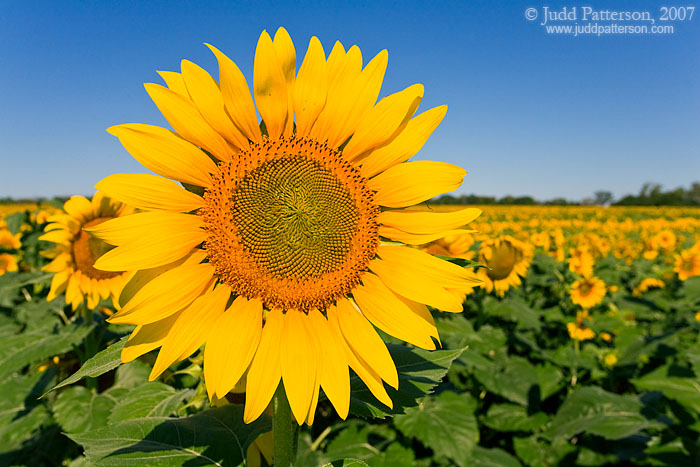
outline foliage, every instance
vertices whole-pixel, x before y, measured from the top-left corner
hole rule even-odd
[[[520,207],[521,211],[494,211],[477,226],[483,236],[507,232],[525,239],[536,232],[562,230],[564,243],[538,247],[522,285],[501,298],[478,289],[466,297],[463,314],[434,313],[443,348],[433,351],[421,351],[384,336],[399,373],[399,391],[386,388],[394,403],[392,410],[377,401],[357,377],[352,375],[351,416],[340,421],[323,393],[314,425],[301,429],[298,465],[416,466],[693,465],[700,463],[700,301],[700,276],[681,281],[673,270],[673,255],[698,241],[697,212],[665,210],[653,219],[646,210],[560,211],[550,207],[549,218]],[[42,226],[33,211],[21,211],[6,221],[21,241],[21,248],[1,248],[19,258],[19,270],[0,275],[0,436],[0,465],[240,465],[257,437],[272,428],[267,415],[248,426],[242,422],[241,396],[235,395],[211,408],[201,381],[201,354],[172,368],[156,382],[147,382],[154,354],[124,365],[118,357],[130,328],[107,325],[103,313],[72,312],[61,299],[46,303],[51,276],[39,270],[47,260],[39,253],[48,247],[37,239]],[[595,250],[594,275],[603,279],[608,289],[602,302],[589,309],[583,323],[593,331],[593,339],[573,341],[566,329],[582,310],[569,299],[569,289],[578,276],[567,265],[570,250],[591,238],[586,226],[612,245],[605,253]],[[678,238],[673,249],[658,248],[656,257],[644,258],[645,247],[636,246],[668,229]],[[661,279],[665,287],[641,290],[642,278]],[[475,264],[468,256],[454,262],[470,267]],[[109,309],[111,304],[103,301],[97,309]],[[480,236],[471,248],[478,253]]]

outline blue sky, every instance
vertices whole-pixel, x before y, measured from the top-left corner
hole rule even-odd
[[[143,88],[143,82],[161,82],[155,70],[179,70],[181,58],[192,60],[217,75],[216,59],[202,43],[210,42],[233,58],[252,83],[254,49],[260,32],[285,26],[295,42],[299,64],[311,36],[318,36],[328,54],[335,40],[360,46],[365,62],[385,47],[389,52],[389,64],[382,90],[384,96],[417,82],[426,85],[421,110],[448,103],[448,115],[416,158],[451,161],[469,171],[458,193],[531,195],[538,199],[561,197],[578,200],[604,188],[619,196],[637,191],[645,181],[658,182],[668,189],[700,180],[700,10],[691,20],[673,22],[674,34],[648,35],[571,36],[550,34],[540,24],[545,6],[555,11],[576,6],[579,25],[583,8],[647,11],[658,18],[659,3],[642,1],[589,2],[533,1],[493,2],[197,2],[103,2],[1,1],[0,10],[0,196],[20,197],[91,194],[95,183],[111,173],[146,172],[105,129],[111,125],[133,122],[167,125]],[[526,8],[535,8],[539,18],[531,22],[525,18]],[[667,6],[693,4],[670,1]]]

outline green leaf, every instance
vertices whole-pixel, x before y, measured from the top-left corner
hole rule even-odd
[[[632,384],[639,390],[654,391],[661,391],[669,400],[675,400],[691,409],[695,413],[700,412],[700,383],[698,379],[691,370],[669,364],[666,364],[656,369],[639,378],[635,378],[631,380]]]
[[[518,328],[529,328],[538,330],[541,329],[540,314],[528,306],[525,302],[518,298],[509,298],[501,300],[489,300],[484,303],[485,312],[491,316],[496,316],[506,320],[516,322]]]
[[[467,465],[472,450],[478,442],[479,436],[479,431],[474,413],[477,403],[469,394],[458,394],[451,392],[442,392],[441,395],[425,397],[417,407],[406,409],[406,413],[395,417],[394,424],[404,435],[416,438],[433,451],[436,457],[446,457],[452,460],[458,465],[463,466]]]
[[[325,463],[322,467],[364,467],[370,465],[359,459],[345,458],[347,459],[342,459],[334,461],[329,463]]]
[[[490,368],[481,368],[475,367],[473,371],[476,378],[491,392],[499,395],[513,402],[526,406],[532,402],[539,403],[542,394],[537,373],[534,366],[526,359],[516,356],[512,356],[508,358],[498,358]]]
[[[9,230],[12,235],[17,234],[20,230],[22,225],[27,219],[27,215],[25,211],[20,211],[22,212],[17,212],[7,216],[5,219]]]
[[[515,404],[493,404],[489,409],[483,420],[483,424],[497,431],[508,432],[522,431],[527,432],[541,429],[548,421],[549,417],[544,412],[538,412],[533,415],[528,415],[526,408]]]
[[[55,371],[47,371],[43,372],[32,372],[26,375],[14,375],[3,379],[0,385],[0,430],[0,453],[10,451],[18,447],[42,426],[49,422],[50,416],[44,405],[37,401],[38,396],[46,386],[51,385],[55,376]]]
[[[500,329],[487,325],[480,327],[478,331],[475,331],[471,323],[461,315],[454,315],[447,318],[442,318],[435,321],[438,328],[439,334],[445,346],[451,349],[460,349],[466,347],[473,351],[486,355],[490,354],[501,348],[506,344],[507,338],[504,332]]]
[[[228,405],[223,407],[211,409],[191,417],[181,418],[152,417],[129,420],[92,431],[67,435],[73,440],[84,447],[86,457],[91,465],[104,466],[108,465],[129,466],[137,465],[152,466],[209,465],[237,465],[245,459],[247,447],[261,434],[271,430],[271,423],[268,417],[264,416],[250,424],[245,424],[242,419],[243,407],[236,405]]]
[[[469,465],[473,467],[520,467],[521,465],[519,461],[505,451],[497,448],[488,449],[477,445],[473,450],[471,459],[469,461]]]
[[[383,418],[389,415],[404,413],[405,407],[412,407],[417,405],[417,399],[429,393],[444,377],[453,361],[463,353],[464,349],[427,351],[389,343],[387,346],[396,365],[399,377],[399,390],[388,387],[387,391],[393,402],[395,408],[391,409],[378,402],[357,375],[351,376],[351,399],[350,410],[353,414],[365,417],[378,417]]]
[[[193,396],[195,392],[194,390],[176,390],[171,386],[158,382],[147,382],[131,390],[125,395],[120,397],[109,418],[110,425],[130,419],[137,418],[168,416],[176,412],[183,404],[184,400]]]
[[[129,337],[125,336],[119,341],[111,345],[107,348],[86,361],[78,371],[45,393],[42,397],[46,396],[50,392],[60,388],[74,383],[86,377],[95,377],[103,374],[115,368],[121,364],[121,358],[120,360],[121,351]]]
[[[552,467],[562,465],[573,465],[573,460],[575,460],[577,448],[573,445],[569,443],[568,439],[560,438],[555,439],[551,444],[539,440],[534,436],[526,438],[513,437],[513,447],[517,455],[523,462],[532,467]]]
[[[700,302],[700,276],[694,276],[696,277],[691,277],[683,281],[682,290],[683,295],[692,303],[696,303]]]
[[[655,427],[659,424],[647,419],[641,414],[642,406],[641,402],[634,396],[623,396],[608,392],[598,387],[583,387],[570,394],[560,408],[546,433],[551,438],[565,437],[569,438],[581,432],[585,432],[601,436],[612,440],[630,436],[650,427]]]
[[[94,430],[106,426],[111,411],[115,404],[115,400],[105,395],[94,394],[86,388],[81,386],[74,386],[66,389],[59,394],[53,405],[53,410],[55,418],[65,432],[70,433],[78,433],[90,430]]]
[[[85,338],[92,330],[91,326],[70,325],[65,327],[57,326],[49,321],[45,325],[20,334],[3,338],[0,342],[0,377],[6,376],[30,363],[68,352]]]
[[[43,282],[48,282],[55,274],[38,271],[36,272],[8,272],[0,276],[0,306],[4,307],[11,308],[17,295],[17,291],[21,288],[33,284]]]

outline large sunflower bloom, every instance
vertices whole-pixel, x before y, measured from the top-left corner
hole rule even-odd
[[[191,61],[182,61],[181,72],[161,72],[168,87],[146,83],[146,89],[174,130],[134,123],[108,129],[140,163],[160,175],[126,174],[108,176],[97,185],[109,195],[147,211],[93,226],[92,233],[117,247],[98,260],[96,267],[108,271],[139,270],[120,298],[126,304],[109,321],[137,325],[122,353],[124,362],[161,347],[150,378],[155,379],[172,364],[189,356],[204,344],[204,378],[211,399],[223,398],[242,377],[246,376],[245,422],[255,420],[266,408],[281,380],[297,423],[312,423],[320,387],[343,419],[348,415],[350,366],[383,404],[393,406],[382,381],[396,388],[399,380],[392,358],[373,326],[421,348],[434,349],[437,331],[427,305],[450,312],[462,311],[461,299],[448,290],[472,287],[473,281],[464,269],[411,247],[382,239],[419,246],[475,219],[481,211],[472,208],[450,213],[432,213],[403,209],[459,187],[466,172],[453,164],[425,161],[405,162],[419,150],[446,113],[445,105],[414,115],[424,91],[416,84],[376,102],[387,63],[387,51],[380,52],[363,69],[360,49],[336,43],[327,59],[318,38],[313,37],[297,75],[295,48],[285,29],[279,29],[273,41],[266,31],[261,34],[255,54],[252,100],[246,80],[234,62],[210,45],[219,62],[219,82]]]
[[[604,282],[600,279],[594,276],[579,279],[573,283],[569,292],[572,302],[586,309],[590,308],[602,302],[603,298],[606,293],[606,287]]]
[[[66,301],[74,310],[86,300],[88,309],[94,309],[102,299],[111,298],[114,305],[118,308],[117,299],[129,275],[124,270],[106,271],[95,269],[95,260],[113,247],[87,233],[86,229],[96,226],[106,221],[135,212],[133,208],[111,199],[98,192],[93,197],[91,201],[81,196],[72,196],[64,205],[64,212],[49,217],[49,223],[45,228],[46,233],[39,239],[55,243],[56,247],[44,254],[53,260],[41,269],[54,274],[47,299],[49,302],[65,291]]]

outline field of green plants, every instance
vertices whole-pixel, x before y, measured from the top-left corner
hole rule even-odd
[[[632,214],[620,211],[540,211],[535,213],[504,207],[500,213],[486,213],[479,231],[451,261],[461,265],[490,264],[483,251],[490,239],[509,233],[531,251],[525,272],[501,294],[480,287],[465,296],[463,314],[432,312],[440,333],[441,349],[423,351],[383,334],[399,373],[399,391],[386,387],[395,405],[392,410],[375,399],[361,380],[351,373],[351,402],[349,419],[341,420],[321,393],[314,425],[300,428],[297,465],[443,466],[700,465],[700,276],[692,268],[699,263],[697,211],[687,210],[668,217],[663,210]],[[39,239],[48,220],[46,215],[29,208],[7,215],[2,227],[0,274],[0,448],[0,465],[187,465],[268,465],[272,463],[271,419],[268,413],[249,425],[242,422],[244,394],[233,392],[212,408],[202,381],[201,351],[164,372],[156,381],[147,381],[156,356],[153,351],[128,364],[121,364],[120,352],[134,326],[108,324],[106,320],[114,311],[112,301],[104,298],[91,310],[85,301],[74,309],[61,294],[51,301],[46,301],[54,273],[41,270],[50,261],[44,255],[54,244]],[[604,283],[603,295],[595,304],[585,307],[571,300],[577,279],[596,277]],[[597,232],[598,238],[590,241],[591,274],[577,267],[579,234],[586,229]],[[559,219],[559,225],[542,225],[533,219]],[[668,229],[675,238],[672,246],[663,235]],[[625,234],[607,221],[628,226]],[[493,264],[481,274],[496,270],[504,264]]]

